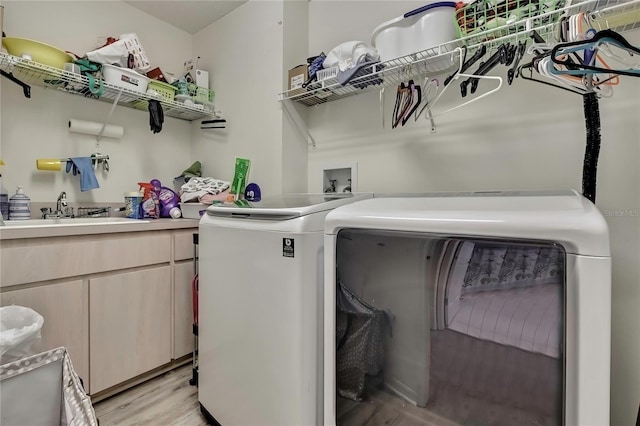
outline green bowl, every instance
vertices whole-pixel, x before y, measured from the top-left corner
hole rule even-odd
[[[65,63],[73,62],[73,57],[61,50],[47,44],[32,40],[19,38],[5,38],[2,39],[2,43],[10,55],[21,57],[25,55],[29,55],[32,61],[36,62],[60,69],[64,69]]]

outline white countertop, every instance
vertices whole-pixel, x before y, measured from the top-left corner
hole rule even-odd
[[[150,231],[184,229],[197,229],[200,221],[193,219],[146,219],[138,221],[140,223],[123,223],[119,222],[107,223],[86,223],[69,225],[34,227],[28,226],[24,227],[18,226],[0,226],[0,240],[10,240],[32,238],[41,238],[69,236],[122,233]]]

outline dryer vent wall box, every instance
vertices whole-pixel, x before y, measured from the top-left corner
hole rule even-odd
[[[390,197],[365,200],[332,210],[325,219],[324,376],[324,425],[352,425],[351,419],[371,417],[370,400],[380,401],[382,413],[407,401],[423,410],[425,418],[438,416],[456,424],[609,425],[611,261],[606,221],[594,205],[579,194],[568,192],[434,194],[428,197]]]
[[[354,193],[358,191],[357,170],[357,162],[340,162],[342,163],[328,164],[324,165],[322,169],[322,191],[326,193],[331,192],[341,193],[346,192],[350,192]]]

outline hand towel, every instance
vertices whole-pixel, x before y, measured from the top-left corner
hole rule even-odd
[[[69,158],[66,164],[66,172],[68,173],[72,170],[74,176],[80,173],[80,183],[81,191],[88,191],[94,189],[99,188],[99,185],[93,169],[92,160],[90,157],[76,157],[74,158]]]

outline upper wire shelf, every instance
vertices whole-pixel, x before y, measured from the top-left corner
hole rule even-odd
[[[112,103],[117,99],[119,94],[118,105],[146,111],[149,100],[157,100],[161,103],[164,115],[167,116],[189,121],[213,116],[213,106],[209,104],[199,104],[187,105],[171,100],[149,94],[144,94],[104,82],[104,93],[97,98],[89,92],[89,81],[87,77],[26,59],[11,55],[0,51],[0,70],[10,74],[18,80],[28,85],[41,87],[90,98],[105,102]]]
[[[290,100],[311,106],[337,100],[384,87],[395,86],[417,76],[433,76],[455,71],[459,64],[459,47],[466,46],[470,54],[483,45],[490,51],[505,43],[514,43],[527,39],[534,30],[550,43],[558,42],[558,22],[563,15],[571,15],[583,12],[588,13],[593,26],[598,30],[611,29],[622,33],[640,28],[640,0],[584,0],[579,2],[568,0],[564,7],[501,26],[476,33],[418,52],[374,65],[371,73],[353,79],[346,85],[340,84],[335,77],[309,84],[306,89],[296,89],[285,91],[279,94],[280,101]]]

